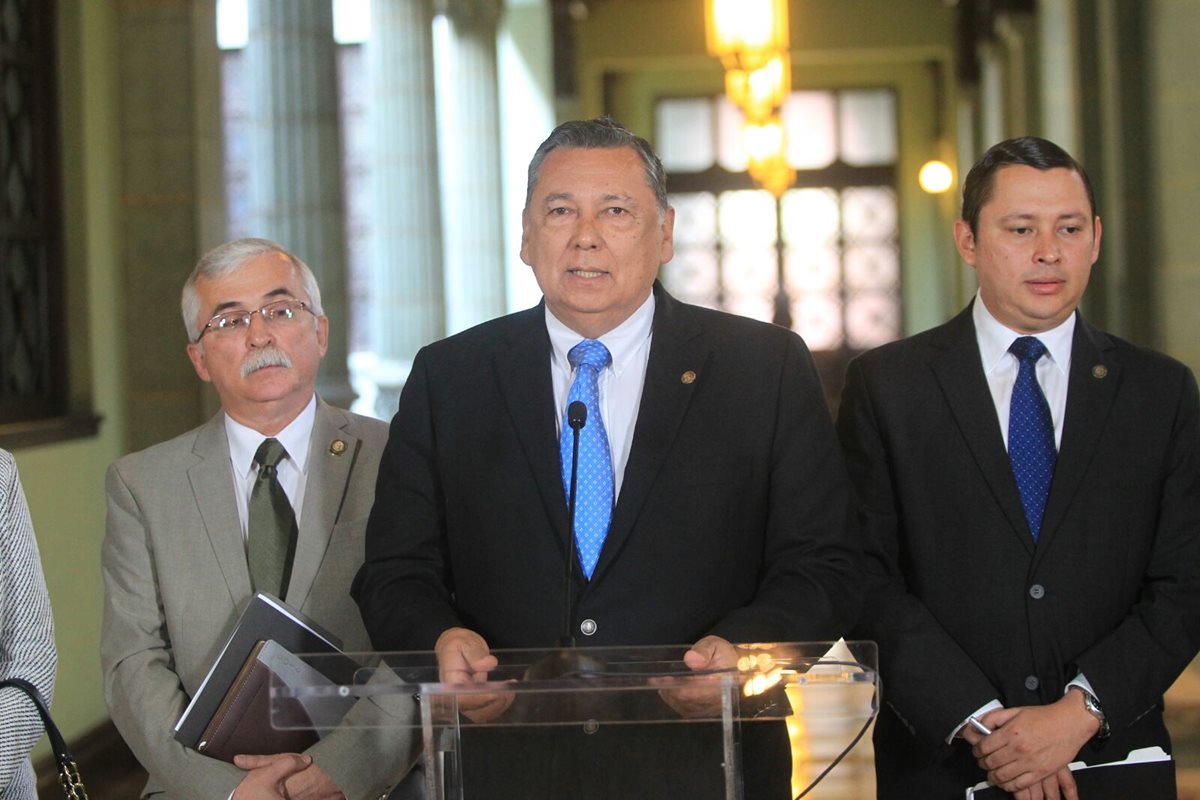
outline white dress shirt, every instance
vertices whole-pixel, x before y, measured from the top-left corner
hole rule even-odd
[[[288,456],[277,465],[277,477],[291,504],[299,526],[306,482],[309,445],[315,419],[316,399],[315,393],[305,409],[275,437],[285,448]],[[249,497],[258,473],[258,465],[254,463],[254,457],[259,447],[267,437],[255,430],[239,423],[226,414],[225,421],[237,507],[244,542],[247,538]]]
[[[612,364],[600,373],[598,382],[600,410],[608,437],[614,473],[614,504],[619,496],[628,459],[640,404],[650,348],[655,302],[652,292],[645,302],[628,318],[613,330],[599,337],[612,356]],[[557,414],[555,424],[560,437],[570,387],[574,380],[574,370],[568,361],[568,351],[586,338],[572,330],[554,316],[547,306],[545,313],[547,328],[552,347],[550,364]]]
[[[1006,450],[1008,445],[1008,420],[1012,392],[1019,368],[1019,360],[1007,350],[1015,340],[1024,335],[1011,330],[995,319],[977,293],[973,309],[973,316],[983,368],[995,406]],[[1063,323],[1036,336],[1047,349],[1047,355],[1036,364],[1037,379],[1049,406],[1054,428],[1056,448],[1060,446],[1065,413],[1072,342],[1077,317],[1073,312]]]

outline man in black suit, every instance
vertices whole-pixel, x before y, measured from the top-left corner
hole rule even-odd
[[[855,621],[859,599],[856,549],[849,538],[849,486],[811,357],[800,338],[784,329],[680,303],[654,281],[660,265],[671,258],[674,212],[667,204],[664,172],[648,143],[608,119],[564,123],[540,146],[530,166],[521,251],[543,290],[544,303],[428,346],[418,354],[392,424],[368,530],[367,559],[353,588],[375,647],[391,650],[436,649],[445,680],[479,680],[495,663],[490,648],[553,647],[564,632],[564,566],[567,562],[569,444],[559,459],[565,409],[586,369],[569,364],[580,340],[602,343],[612,362],[598,373],[599,403],[589,403],[586,425],[604,433],[609,467],[580,473],[580,511],[586,484],[610,482],[607,497],[587,507],[611,515],[574,565],[572,633],[587,646],[693,644],[685,660],[692,669],[734,667],[734,642],[837,639]]]
[[[1025,137],[993,146],[969,172],[955,238],[960,255],[978,273],[979,293],[968,308],[945,325],[866,354],[851,364],[837,424],[867,530],[868,601],[861,634],[879,641],[885,702],[874,733],[879,798],[952,798],[983,778],[1020,797],[1076,797],[1076,786],[1067,763],[1121,761],[1131,749],[1155,745],[1170,749],[1161,714],[1163,693],[1196,653],[1200,637],[1200,435],[1196,382],[1186,366],[1093,328],[1076,311],[1100,248],[1101,226],[1088,177],[1070,155],[1046,140]]]

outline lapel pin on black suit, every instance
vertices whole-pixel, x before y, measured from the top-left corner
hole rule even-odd
[[[329,446],[329,453],[334,456],[340,456],[346,451],[346,444],[344,440],[340,439],[334,439]]]
[[[682,384],[689,385],[694,383],[697,377],[696,373],[692,370],[688,370],[683,372],[680,379]]]
[[[1106,366],[1102,364],[1097,364],[1092,367],[1091,373],[1094,379],[1103,379],[1108,375],[1108,370]]]

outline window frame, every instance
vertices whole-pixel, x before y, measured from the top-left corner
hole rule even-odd
[[[38,275],[31,301],[36,308],[38,345],[35,357],[35,389],[22,393],[0,393],[0,447],[11,449],[91,436],[97,433],[100,419],[90,412],[71,414],[67,341],[63,212],[58,80],[59,74],[56,43],[58,12],[56,0],[38,0],[23,4],[29,33],[26,43],[0,43],[0,60],[6,68],[20,69],[27,89],[32,146],[30,187],[33,193],[27,218],[0,218],[0,237],[8,242],[19,239],[29,242],[34,255],[30,266]],[[0,352],[0,387],[7,383],[5,354]]]

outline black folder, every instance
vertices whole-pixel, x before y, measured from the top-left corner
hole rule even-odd
[[[291,653],[340,653],[340,641],[282,601],[268,594],[259,592],[253,597],[239,618],[208,674],[175,727],[175,739],[186,747],[197,748],[210,724],[232,690],[236,691],[239,677],[262,641],[272,640]],[[346,682],[350,679],[348,674],[328,675],[336,683]],[[339,665],[344,673],[352,671],[355,665],[346,658],[346,663]]]

